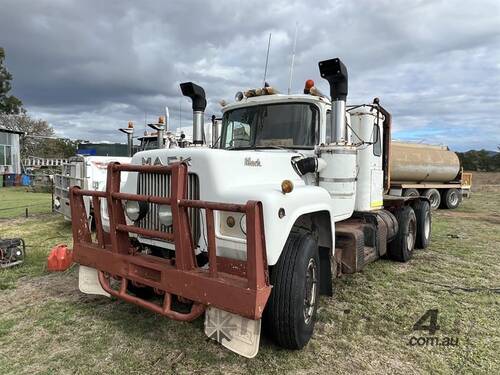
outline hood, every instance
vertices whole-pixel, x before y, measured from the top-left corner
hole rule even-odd
[[[257,199],[259,195],[253,196],[252,189],[261,190],[257,187],[269,186],[280,190],[282,180],[288,179],[298,185],[304,185],[303,181],[292,167],[291,157],[301,155],[294,151],[282,150],[226,150],[195,147],[191,148],[182,148],[153,150],[136,153],[132,159],[132,164],[156,164],[167,165],[182,160],[189,160],[188,172],[197,174],[200,182],[200,199],[223,202],[227,201],[226,197],[231,196],[234,200],[234,195],[229,193],[236,190],[241,193],[245,190],[245,199],[239,202],[232,203],[243,203],[248,199]],[[135,183],[129,187],[135,189]]]

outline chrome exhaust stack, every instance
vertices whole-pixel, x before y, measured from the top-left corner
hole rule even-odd
[[[204,118],[204,112],[207,105],[206,97],[205,96],[205,92],[203,88],[191,82],[180,83],[180,87],[183,95],[188,97],[192,99],[193,119],[193,145],[203,145]]]
[[[128,124],[127,128],[123,128],[117,129],[120,131],[126,134],[127,136],[127,153],[130,158],[133,154],[133,137],[134,129],[133,122],[129,121]]]
[[[347,68],[339,58],[332,59],[319,62],[319,68],[321,76],[329,82],[332,109],[331,124],[332,143],[347,143],[346,114],[346,100],[348,92],[348,75]]]

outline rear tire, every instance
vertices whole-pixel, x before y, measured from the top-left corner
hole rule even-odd
[[[316,318],[316,312],[319,304],[320,278],[320,265],[318,245],[311,235],[291,233],[286,243],[278,262],[273,268],[271,275],[271,283],[273,287],[266,309],[266,322],[273,339],[282,347],[290,349],[300,349],[306,345],[312,336]]]
[[[417,228],[415,248],[419,249],[423,249],[427,248],[430,242],[432,224],[431,217],[431,207],[428,201],[424,200],[418,200],[413,207],[416,216]]]
[[[440,192],[436,189],[428,189],[424,191],[422,196],[428,198],[430,202],[430,206],[432,210],[438,209],[441,203],[441,196]]]
[[[388,245],[388,256],[393,260],[401,262],[406,262],[411,259],[415,245],[417,229],[417,222],[415,213],[412,207],[408,206],[403,206],[396,211],[395,213],[399,226],[398,232],[395,237]]]
[[[403,192],[403,196],[406,197],[420,196],[420,195],[417,189],[410,188],[412,189],[405,189]]]
[[[453,189],[444,190],[443,192],[441,204],[442,208],[450,209],[454,209],[458,207],[461,201],[461,195],[458,189],[452,188]]]

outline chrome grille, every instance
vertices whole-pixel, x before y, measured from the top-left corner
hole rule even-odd
[[[170,196],[171,188],[171,176],[166,174],[161,174],[139,173],[138,180],[138,194],[142,195],[159,196]],[[145,229],[163,231],[171,233],[173,227],[166,227],[160,224],[158,218],[158,210],[159,206],[157,204],[149,203],[149,209],[146,217],[135,223],[138,226]],[[191,208],[188,211],[194,244],[197,245],[200,234],[200,210]],[[197,174],[188,173],[188,180],[187,199],[198,200],[200,195],[199,188],[199,180]]]

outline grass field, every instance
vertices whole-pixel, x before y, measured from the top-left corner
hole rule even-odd
[[[28,216],[32,214],[49,213],[52,211],[51,193],[27,193],[28,188],[24,187],[10,187],[8,188],[0,188],[0,219],[21,217],[19,216],[25,216],[27,207],[28,211]]]
[[[314,337],[305,349],[296,352],[279,349],[266,337],[262,338],[259,356],[251,360],[237,356],[204,336],[202,319],[189,323],[175,322],[128,304],[102,297],[82,295],[77,289],[77,275],[75,267],[61,274],[49,274],[44,270],[45,259],[50,247],[60,242],[70,242],[70,224],[50,213],[27,219],[0,220],[0,237],[23,236],[29,246],[27,263],[20,268],[0,271],[0,374],[65,373],[161,374],[166,373],[330,373],[353,374],[359,373],[434,374],[468,373],[500,374],[500,212],[500,187],[492,185],[478,191],[457,210],[436,212],[433,217],[433,238],[430,248],[416,252],[413,260],[405,265],[384,260],[369,265],[363,272],[336,280],[335,298],[322,298]],[[432,336],[426,331],[413,331],[413,325],[428,309],[437,309],[439,330]],[[411,345],[412,342],[426,342],[426,337],[436,337],[442,345]],[[457,345],[444,345],[449,340]]]

